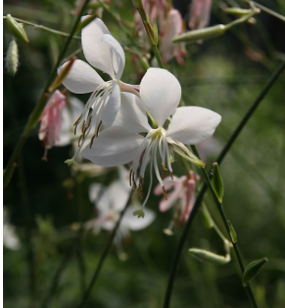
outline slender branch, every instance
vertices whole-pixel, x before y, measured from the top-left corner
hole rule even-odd
[[[60,35],[65,37],[69,37],[70,34],[65,32],[59,31],[45,26],[36,24],[29,21],[28,21],[21,19],[13,17],[13,19],[14,19],[19,22],[27,25],[32,26],[36,29],[34,30],[41,29],[47,31],[54,34]],[[73,39],[75,39],[79,40],[81,38],[78,36],[73,36]],[[7,19],[7,17],[5,16],[3,16],[3,19]]]
[[[188,220],[185,225],[183,232],[181,236],[177,247],[171,268],[167,288],[166,290],[164,303],[163,308],[169,308],[171,296],[176,273],[181,254],[190,228],[199,208],[205,194],[207,190],[207,184],[205,183],[197,197],[196,201],[190,216]],[[283,61],[272,75],[266,84],[257,98],[247,112],[242,120],[221,152],[216,161],[221,164],[226,155],[246,124],[263,99],[274,84],[277,79],[283,71],[285,67],[285,61]]]
[[[35,126],[37,124],[45,105],[47,97],[46,98],[46,93],[54,78],[57,72],[57,69],[62,61],[75,32],[80,22],[82,14],[85,10],[90,1],[91,0],[86,0],[75,22],[71,32],[64,46],[59,55],[56,63],[45,86],[43,91],[40,97],[38,102],[34,108],[30,116],[23,132],[13,152],[5,169],[3,179],[3,183],[4,187],[7,186],[13,174],[15,167],[15,162],[20,154],[23,147],[30,132]]]
[[[233,242],[230,233],[230,231],[228,223],[228,219],[225,213],[222,203],[220,203],[217,197],[210,178],[207,171],[206,172],[205,168],[201,168],[204,176],[206,180],[208,187],[209,187],[215,202],[217,206],[228,234],[228,236],[233,245],[235,254],[237,258],[240,268],[242,274],[243,274],[245,267],[243,263],[241,255],[237,243]],[[254,308],[258,308],[252,289],[250,283],[248,283],[245,288],[252,305]],[[195,146],[191,146],[191,147],[195,155],[200,159],[199,154]]]
[[[284,23],[285,21],[285,16],[282,15],[262,5],[254,1],[248,0],[243,0],[241,1],[246,2],[250,4],[252,2],[254,5],[255,6],[265,12],[283,21]]]
[[[130,192],[129,198],[124,209],[121,213],[119,219],[116,224],[113,230],[102,254],[96,268],[92,278],[86,291],[83,297],[80,302],[77,306],[77,308],[83,308],[87,302],[93,287],[100,273],[102,267],[109,251],[116,234],[119,227],[122,219],[128,207],[132,194],[132,192]]]

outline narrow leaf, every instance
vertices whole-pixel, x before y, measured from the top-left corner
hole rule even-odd
[[[268,260],[265,256],[265,258],[251,262],[246,268],[243,274],[243,285],[246,286],[246,284],[258,274],[265,263],[269,261]]]
[[[209,251],[196,248],[190,248],[189,251],[193,257],[200,261],[201,261],[214,264],[221,265],[228,263],[231,259],[229,254],[228,254],[225,256],[218,255]]]
[[[223,195],[224,193],[223,182],[219,169],[218,163],[214,163],[213,166],[213,173],[212,184],[216,195],[220,203],[222,203]]]

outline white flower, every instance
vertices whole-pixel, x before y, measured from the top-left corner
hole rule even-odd
[[[136,92],[135,88],[120,81],[125,63],[125,57],[123,49],[117,40],[112,36],[104,23],[101,19],[97,18],[82,29],[82,47],[84,55],[90,65],[81,60],[75,60],[67,76],[63,82],[64,86],[72,92],[77,94],[92,93],[81,115],[75,123],[75,130],[78,125],[82,123],[81,130],[82,134],[81,143],[82,145],[87,135],[93,130],[93,135],[91,142],[92,144],[94,137],[98,135],[99,130],[102,124],[106,127],[111,126],[115,119],[121,103],[120,98],[120,90],[127,91]],[[92,66],[103,71],[109,75],[111,80],[105,82],[97,72],[92,67]],[[68,63],[66,63],[58,70],[60,70]],[[88,17],[84,15],[83,20]]]
[[[114,228],[116,223],[120,216],[121,211],[125,208],[130,195],[131,189],[127,184],[128,173],[125,168],[121,167],[120,169],[120,179],[114,182],[107,188],[106,188],[99,184],[92,184],[89,190],[89,197],[91,202],[95,203],[98,214],[97,218],[86,223],[86,228],[91,230],[96,234],[102,229],[110,231]],[[123,238],[128,236],[130,230],[137,231],[145,228],[152,223],[155,217],[155,213],[151,210],[147,210],[143,219],[139,219],[133,215],[133,211],[139,208],[138,206],[131,206],[126,211],[121,221],[115,240],[115,244],[119,245]]]
[[[220,115],[208,109],[199,107],[183,107],[177,108],[180,101],[181,93],[181,88],[177,79],[170,73],[166,69],[150,68],[141,81],[140,90],[141,100],[132,94],[122,93],[122,99],[125,101],[121,108],[114,125],[101,133],[97,141],[93,145],[91,149],[87,147],[83,150],[82,155],[96,164],[104,166],[115,166],[127,163],[132,161],[130,175],[130,179],[136,189],[139,180],[139,185],[141,189],[146,167],[149,162],[150,164],[151,176],[149,189],[147,197],[143,205],[144,206],[149,196],[152,183],[152,173],[153,169],[166,197],[163,181],[158,166],[158,160],[160,157],[164,174],[167,169],[172,177],[172,169],[173,153],[175,152],[197,165],[204,166],[204,163],[199,160],[184,144],[195,145],[210,137],[214,132],[221,119]],[[152,128],[148,122],[144,107],[157,123],[157,128]],[[167,130],[164,125],[167,123],[170,120]],[[172,119],[168,118],[173,115]]]

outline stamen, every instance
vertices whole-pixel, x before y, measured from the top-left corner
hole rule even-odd
[[[80,121],[82,117],[82,114],[81,114],[78,119],[77,119],[73,125],[74,127],[74,135],[76,135],[76,132],[77,126]]]
[[[82,143],[80,145],[81,139],[82,141],[84,136],[82,135],[81,135],[80,136],[78,140],[78,147],[81,147]]]
[[[174,181],[174,179],[172,171],[170,171],[170,176],[173,183]]]
[[[98,135],[100,128],[102,124],[102,120],[101,120],[98,125],[96,131],[95,136],[99,137],[98,136]]]
[[[134,172],[133,171],[132,176],[133,190],[136,190],[137,188],[137,186],[135,182],[134,176]]]
[[[85,120],[84,120],[82,124],[81,130],[82,132],[82,134],[84,134]]]
[[[129,185],[132,186],[132,174],[133,170],[131,168],[129,175]]]
[[[166,191],[164,186],[162,186],[162,190],[164,195],[165,200],[167,200],[168,199]]]
[[[96,136],[97,135],[93,135],[91,139],[90,146],[89,145],[90,150],[93,144],[94,139]]]
[[[139,180],[139,194],[141,199],[143,199],[143,179],[140,175]]]
[[[84,130],[83,134],[85,135],[85,133],[90,126],[92,118],[92,115],[91,115],[88,120],[88,123]]]

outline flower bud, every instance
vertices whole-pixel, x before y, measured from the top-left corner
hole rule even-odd
[[[203,222],[206,228],[210,229],[211,228],[215,225],[214,224],[210,214],[206,206],[203,204],[201,208],[201,210]]]
[[[15,40],[12,40],[9,45],[8,48],[6,57],[5,61],[6,67],[8,73],[13,76],[16,74],[19,64],[19,59],[18,48],[17,44]]]
[[[243,9],[236,7],[231,7],[229,8],[225,8],[224,11],[225,12],[229,14],[235,15],[238,16],[242,16],[247,15],[253,12],[252,11],[251,9]]]
[[[206,262],[214,264],[221,265],[228,263],[231,259],[229,254],[228,254],[225,256],[218,255],[208,251],[196,248],[191,248],[193,249],[189,249],[189,251],[192,255],[192,256],[200,261]]]
[[[174,38],[173,41],[175,43],[185,42],[188,43],[211,38],[219,36],[224,34],[227,29],[226,29],[225,25],[221,24],[215,26],[196,30],[190,31],[183,34]]]
[[[246,284],[258,274],[265,263],[269,261],[268,260],[267,258],[262,258],[264,259],[257,260],[250,263],[246,268],[243,274],[243,285],[246,286]]]
[[[213,174],[212,183],[216,196],[218,199],[221,204],[222,202],[224,192],[223,183],[223,182],[219,169],[218,163],[214,163],[213,166]]]
[[[7,16],[7,24],[10,31],[13,36],[17,39],[23,42],[28,43],[29,43],[29,41],[26,33],[22,26],[9,14]]]

